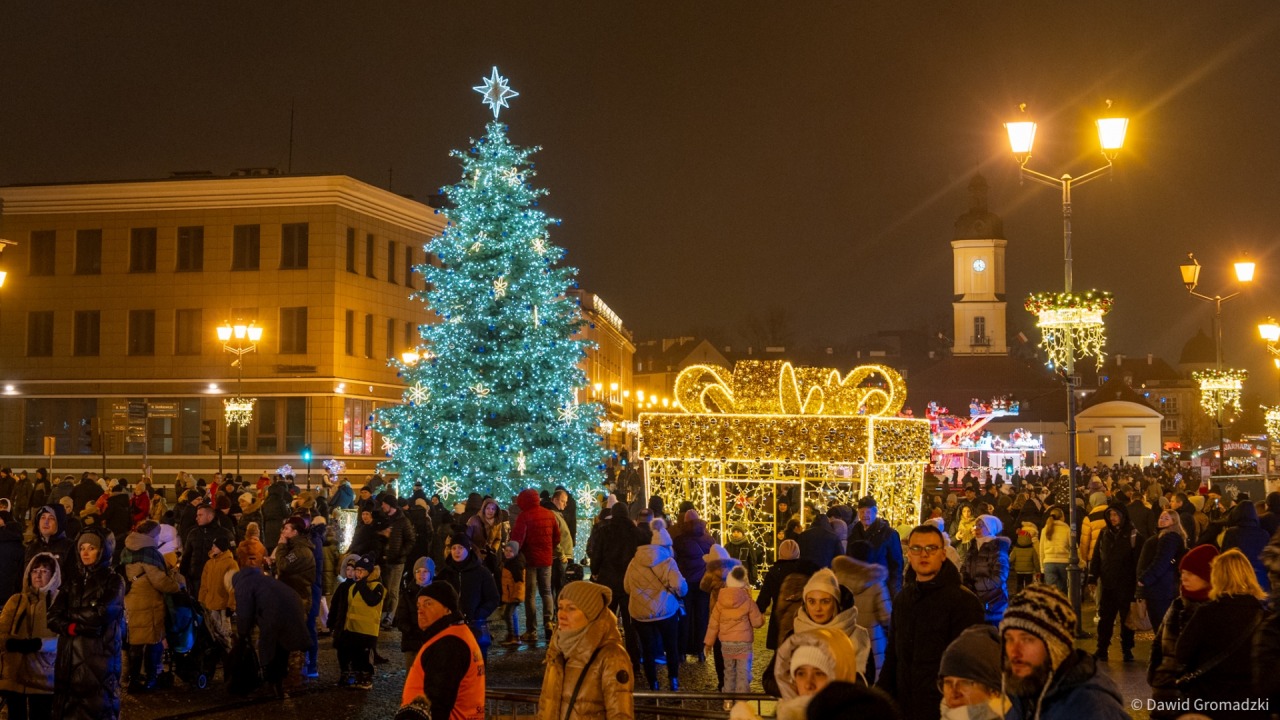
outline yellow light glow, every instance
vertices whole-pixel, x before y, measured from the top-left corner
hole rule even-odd
[[[619,384],[615,382],[610,384],[610,389],[612,393],[617,393],[619,388]]]
[[[236,339],[244,339],[247,334],[248,326],[241,323],[236,323],[233,327],[233,334]]]
[[[646,396],[646,394],[644,390],[637,390],[636,395],[639,402],[644,403]]]
[[[1280,340],[1280,326],[1274,319],[1269,317],[1266,322],[1259,324],[1258,328],[1261,338],[1270,343],[1275,343]]]
[[[0,269],[0,287],[3,287],[5,281],[7,277],[7,272]]]
[[[217,327],[217,335],[220,341],[225,343],[229,341],[232,335],[232,329],[231,324],[225,323],[222,325]]]
[[[1234,267],[1237,279],[1241,282],[1251,282],[1254,277],[1256,267],[1255,263],[1246,259],[1238,262],[1234,263]]]
[[[414,350],[403,351],[401,356],[402,362],[407,365],[411,365],[415,364],[420,360],[420,356],[418,352]]]
[[[261,340],[263,333],[263,329],[255,323],[251,323],[248,327],[248,338],[252,343],[256,343]]]
[[[597,394],[601,392],[603,388],[603,384],[598,382],[593,385],[594,390]]]
[[[1031,121],[1017,121],[1004,124],[1008,135],[1011,150],[1016,156],[1029,155],[1033,148],[1036,129],[1036,123]]]
[[[1123,146],[1127,130],[1128,118],[1100,118],[1096,122],[1101,147],[1105,155],[1120,150]]]
[[[890,367],[875,365],[859,366],[844,376],[832,368],[794,367],[791,363],[782,361],[740,361],[731,373],[726,368],[710,365],[693,365],[682,371],[675,382],[675,393],[678,406],[690,412],[757,413],[893,416],[902,409],[906,396],[906,388],[902,377]]]
[[[1201,404],[1208,414],[1215,417],[1221,412],[1228,409],[1237,413],[1241,411],[1240,401],[1243,383],[1248,374],[1246,370],[1228,369],[1192,372],[1193,379],[1199,383],[1201,394]]]

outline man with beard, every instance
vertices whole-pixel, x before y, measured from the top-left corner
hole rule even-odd
[[[1005,720],[1019,720],[1035,718],[1042,720],[1103,720],[1128,718],[1124,702],[1114,682],[1098,670],[1096,661],[1085,651],[1073,649],[1072,637],[1076,619],[1066,596],[1054,586],[1033,584],[1014,596],[999,627],[1004,647],[1002,663],[1004,689],[1012,705]]]

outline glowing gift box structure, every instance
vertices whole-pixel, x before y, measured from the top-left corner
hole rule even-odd
[[[868,492],[877,499],[880,515],[894,526],[919,522],[923,475],[930,458],[931,438],[928,420],[896,417],[906,399],[906,384],[891,367],[864,365],[843,376],[835,369],[796,367],[782,361],[741,361],[732,369],[706,365],[689,366],[676,378],[675,393],[680,412],[641,414],[641,456],[645,459],[648,488],[674,510],[683,500],[691,500],[703,519],[727,541],[730,528],[740,526],[771,561],[774,547],[774,497],[780,492],[798,489],[794,511],[806,525],[805,505],[850,504]]]

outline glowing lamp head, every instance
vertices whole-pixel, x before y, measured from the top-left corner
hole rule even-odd
[[[1274,318],[1268,317],[1267,321],[1258,325],[1259,332],[1262,339],[1270,343],[1275,343],[1280,340],[1280,326]]]
[[[603,384],[598,382],[593,385],[593,388],[596,393],[600,393],[603,389]]]
[[[1180,266],[1180,270],[1183,282],[1188,291],[1192,291],[1197,287],[1201,266],[1195,258],[1193,254],[1189,252],[1188,257],[1188,261]]]
[[[0,287],[3,287],[5,280],[7,276],[7,272],[0,269]]]
[[[225,323],[217,327],[217,336],[219,340],[225,343],[231,339],[233,330],[232,326],[228,323]]]
[[[263,329],[255,323],[250,323],[247,329],[248,338],[252,343],[256,343],[261,340],[263,333]]]
[[[610,388],[611,392],[615,393],[618,391],[619,387],[618,383],[615,382],[610,384]]]
[[[420,357],[419,353],[414,350],[403,351],[401,356],[402,362],[407,365],[414,365],[419,361]]]
[[[1011,150],[1022,163],[1030,156],[1034,143],[1036,128],[1036,123],[1032,121],[1017,121],[1004,124],[1007,132]]]
[[[1246,258],[1238,262],[1234,263],[1234,268],[1238,282],[1252,282],[1255,272],[1256,264]]]
[[[233,335],[238,340],[242,340],[247,336],[248,326],[238,322],[233,327]]]
[[[1109,158],[1113,158],[1123,146],[1127,130],[1128,118],[1120,118],[1111,117],[1097,119],[1096,124],[1100,143],[1103,154]]]

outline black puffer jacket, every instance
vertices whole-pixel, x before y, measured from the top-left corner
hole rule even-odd
[[[124,580],[109,568],[115,547],[114,536],[90,529],[82,534],[95,533],[102,539],[102,552],[93,567],[84,567],[76,557],[69,572],[63,573],[63,582],[49,612],[49,628],[59,635],[55,668],[55,694],[54,717],[106,719],[118,718],[120,711],[121,646],[124,626]]]
[[[445,560],[441,567],[438,580],[450,584],[459,593],[459,613],[463,615],[469,624],[474,627],[477,623],[486,621],[501,602],[493,576],[480,562],[476,555],[469,554],[461,563],[456,562],[450,557]]]
[[[1229,517],[1228,526],[1222,541],[1222,551],[1237,548],[1249,559],[1259,583],[1264,591],[1270,591],[1270,582],[1265,564],[1262,559],[1262,552],[1271,538],[1260,526],[1255,506],[1250,502],[1246,501],[1233,508]]]
[[[974,594],[962,585],[959,572],[951,562],[943,561],[939,573],[929,581],[917,582],[913,571],[908,572],[903,590],[894,598],[889,639],[883,668],[876,685],[900,701],[903,719],[908,720],[932,720],[937,717],[942,696],[938,686],[938,676],[942,655],[949,644],[965,629],[984,621],[983,605]]]
[[[393,515],[389,515],[390,525],[390,534],[387,538],[380,564],[387,565],[404,564],[415,541],[415,532],[407,515],[397,508]],[[389,582],[397,580],[392,578],[385,578]]]
[[[865,561],[881,565],[887,569],[890,596],[894,598],[903,586],[904,562],[901,536],[882,518],[877,518],[868,528],[859,521],[850,526],[847,541],[847,547],[852,547],[856,542],[865,541],[871,545],[871,550]]]
[[[1007,582],[1010,569],[1009,554],[1011,543],[1007,537],[996,536],[981,543],[976,543],[976,547],[968,553],[964,560],[961,573],[964,585],[974,592],[983,605],[986,623],[998,625],[1002,619],[1008,604]]]
[[[625,505],[616,505],[612,516],[595,527],[588,541],[588,551],[593,579],[608,586],[611,590],[614,598],[620,598],[624,594],[623,581],[627,568],[641,543],[635,524],[627,515]],[[615,509],[622,506],[621,512]]]
[[[1101,592],[1124,601],[1132,601],[1136,591],[1138,560],[1145,540],[1128,519],[1127,510],[1124,505],[1116,503],[1109,506],[1103,517],[1106,524],[1100,532],[1090,566],[1090,575],[1094,582],[1100,582]],[[1112,512],[1118,513],[1121,519],[1119,527],[1111,525],[1110,516]]]

